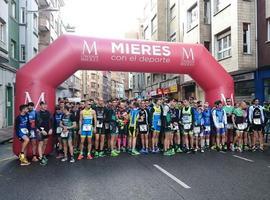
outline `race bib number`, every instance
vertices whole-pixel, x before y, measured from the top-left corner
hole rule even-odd
[[[83,131],[91,131],[92,129],[92,125],[86,124],[84,125],[83,126]]]
[[[186,130],[191,129],[191,124],[184,124],[184,129]]]
[[[179,128],[179,127],[177,123],[173,123],[175,124],[172,124],[171,129],[175,131],[180,129]]]
[[[200,127],[194,127],[194,133],[196,134],[200,133]]]
[[[229,123],[231,124],[227,124],[227,129],[233,129],[233,124]]]
[[[23,128],[21,129],[20,129],[22,133],[28,135],[29,134],[29,130],[27,128]]]
[[[219,129],[224,128],[224,123],[217,123],[217,127],[215,127]]]
[[[209,132],[210,130],[211,132],[211,127],[210,126],[206,126],[205,129],[205,131]]]
[[[161,120],[158,120],[157,125],[160,126],[161,126]]]
[[[58,134],[62,133],[62,127],[57,127],[56,132]]]
[[[190,117],[188,116],[183,116],[182,121],[183,119],[183,123],[189,123],[190,121]]]
[[[109,123],[105,123],[105,129],[109,129],[110,128]]]
[[[256,118],[254,119],[253,120],[254,124],[257,125],[261,125],[261,119],[260,118]]]
[[[32,130],[30,132],[30,138],[35,138],[35,132],[36,131]]]
[[[239,124],[237,125],[239,130],[244,130],[246,128],[244,123]]]
[[[103,123],[99,121],[97,121],[97,128],[102,128],[103,127]]]
[[[147,132],[148,128],[147,130],[147,125],[145,124],[143,125],[139,125],[139,128],[141,132]]]
[[[62,131],[61,135],[59,135],[63,138],[67,138],[68,136],[69,131]]]

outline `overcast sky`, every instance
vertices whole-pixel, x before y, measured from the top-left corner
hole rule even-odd
[[[80,35],[89,36],[105,37],[114,38],[124,38],[124,33],[136,27],[137,19],[138,17],[142,17],[143,12],[144,0],[66,0],[66,4],[63,10],[63,16],[65,24],[69,23],[70,24],[76,27],[76,34]]]

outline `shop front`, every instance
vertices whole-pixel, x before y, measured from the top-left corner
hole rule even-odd
[[[256,73],[255,83],[256,93],[256,97],[260,99],[261,102],[265,101],[270,102],[270,69],[264,68],[265,69],[258,70]]]

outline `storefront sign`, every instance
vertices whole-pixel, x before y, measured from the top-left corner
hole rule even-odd
[[[178,88],[177,85],[173,85],[175,86],[171,86],[169,89],[171,94],[172,93],[178,92]]]

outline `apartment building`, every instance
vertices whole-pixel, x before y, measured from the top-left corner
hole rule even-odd
[[[114,98],[125,98],[125,94],[124,83],[125,72],[111,72],[111,97]]]
[[[102,79],[103,93],[102,91],[103,96],[102,96],[104,101],[107,101],[111,99],[111,92],[112,94],[111,87],[111,72],[109,71],[102,71]]]
[[[270,102],[270,52],[270,0],[257,0],[257,21],[258,27],[257,31],[258,35],[258,69],[255,76],[256,78],[256,86],[256,97],[258,97],[261,101],[265,101]]]

